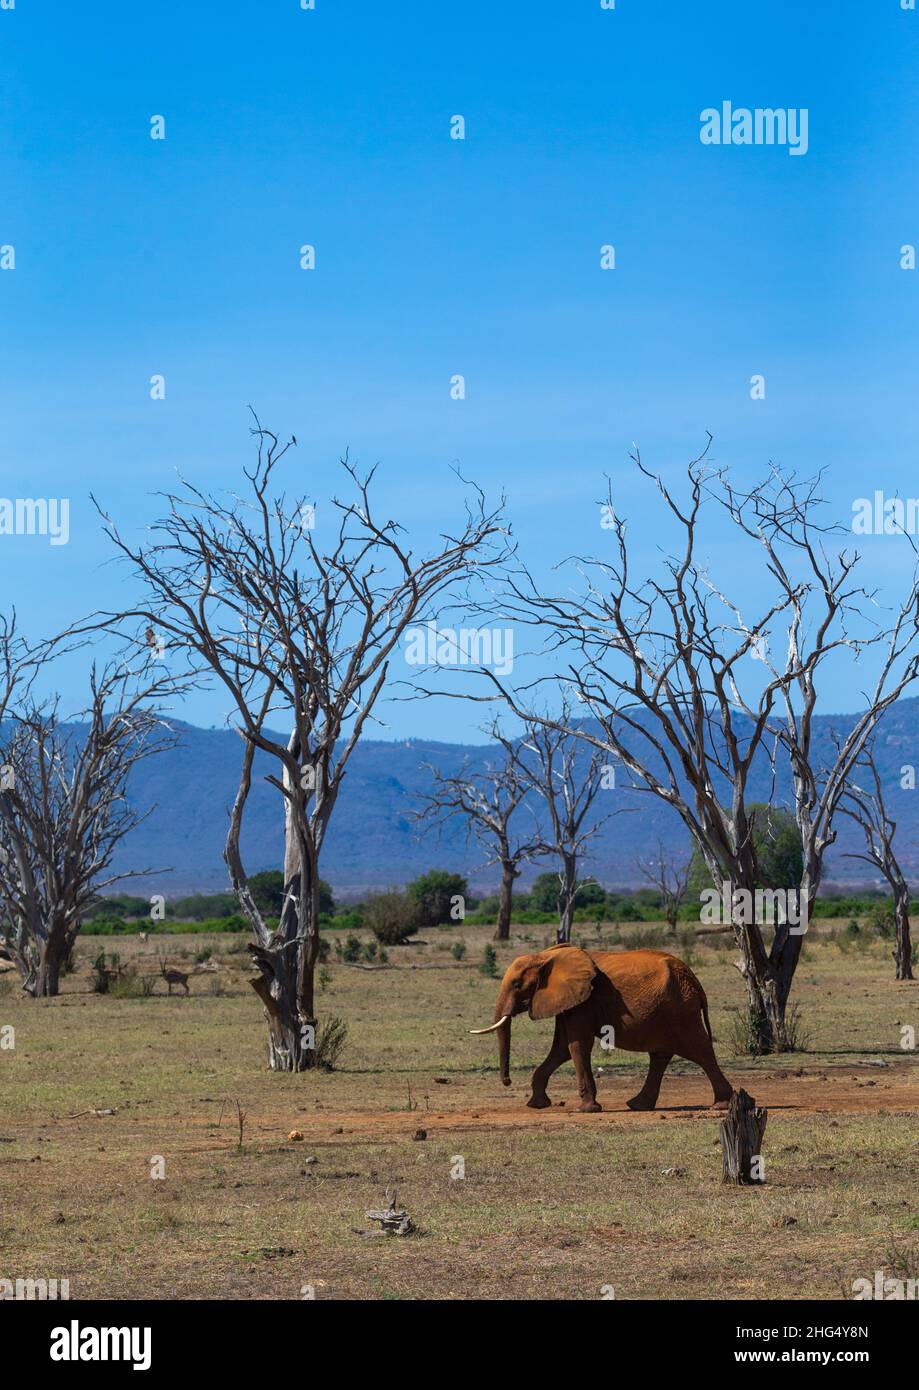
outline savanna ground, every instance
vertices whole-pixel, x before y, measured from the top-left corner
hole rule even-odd
[[[690,1064],[671,1064],[656,1113],[635,1115],[624,1107],[644,1076],[645,1056],[594,1051],[603,1114],[580,1115],[570,1063],[555,1075],[548,1111],[525,1109],[530,1071],[549,1048],[552,1024],[515,1021],[511,1089],[498,1084],[494,1037],[472,1037],[467,1030],[491,1022],[497,983],[478,970],[490,929],[466,928],[467,958],[452,958],[457,928],[427,930],[424,944],[391,949],[387,967],[372,969],[332,962],[319,1000],[321,1019],[340,1014],[350,1030],[337,1070],[288,1077],[267,1072],[262,1008],[248,985],[242,937],[170,937],[169,963],[185,969],[209,946],[220,969],[191,976],[191,997],[166,997],[154,941],[82,939],[76,969],[55,1001],[26,1001],[11,974],[0,980],[0,1027],[14,1025],[15,1049],[0,1052],[0,1278],[69,1278],[71,1298],[298,1299],[310,1285],[319,1299],[596,1299],[610,1285],[619,1299],[851,1298],[852,1281],[883,1267],[889,1276],[919,1278],[919,1079],[914,1054],[901,1049],[901,1025],[919,1026],[919,985],[893,981],[889,944],[821,941],[822,923],[809,935],[794,990],[807,1036],[805,1052],[756,1061],[733,1055],[731,1009],[743,1001],[735,951],[723,937],[694,945],[688,955],[708,994],[716,1046],[724,1071],[769,1108],[764,1189],[722,1187],[717,1114],[705,1076]],[[88,964],[103,943],[158,979],[152,998],[92,994]],[[361,1236],[387,1185],[394,1185],[419,1230],[407,1238]],[[527,928],[497,952],[500,973],[514,954],[549,943],[545,928]],[[156,1157],[165,1159],[165,1179],[150,1177]],[[581,928],[577,936],[589,948],[597,933]],[[237,1100],[245,1116],[239,1145]]]

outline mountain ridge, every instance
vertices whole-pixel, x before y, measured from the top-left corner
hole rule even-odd
[[[430,868],[443,867],[466,873],[473,888],[482,891],[496,887],[496,870],[482,868],[483,853],[459,820],[420,833],[411,816],[432,784],[422,764],[433,763],[446,773],[456,773],[464,763],[473,772],[495,755],[494,746],[423,739],[392,742],[364,739],[351,755],[322,853],[322,874],[341,897],[405,883]],[[238,784],[242,741],[233,730],[206,729],[171,719],[179,740],[176,748],[139,763],[132,775],[128,797],[140,811],[155,807],[118,850],[118,871],[156,870],[133,879],[136,889],[168,896],[227,888],[227,873],[221,857],[228,813]],[[669,854],[687,855],[689,838],[677,814],[651,793],[630,789],[619,776],[615,790],[598,795],[598,817],[618,810],[595,834],[584,869],[607,887],[635,887],[645,882],[637,863],[653,854],[660,838]],[[900,787],[900,769],[919,761],[919,698],[898,700],[885,715],[875,739],[875,752],[891,814],[899,822],[895,847],[908,878],[919,879],[919,792]],[[260,755],[256,761],[242,840],[244,862],[249,873],[281,866],[284,817],[279,792],[263,780],[271,760]],[[870,866],[844,856],[862,849],[862,831],[846,816],[837,817],[838,842],[828,850],[824,880],[862,884],[876,878]],[[790,783],[783,768],[776,780],[774,799],[768,759],[762,751],[750,770],[749,800],[789,805]],[[813,745],[819,762],[831,752],[831,732],[843,733],[857,714],[815,716]],[[549,858],[526,867],[521,884],[554,865]]]

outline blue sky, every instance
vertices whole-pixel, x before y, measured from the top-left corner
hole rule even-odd
[[[840,516],[875,486],[915,496],[918,273],[899,269],[899,246],[919,242],[919,16],[891,0],[752,4],[635,0],[489,4],[357,3],[184,3],[17,4],[0,17],[0,244],[16,245],[16,271],[0,273],[2,496],[70,496],[71,543],[52,549],[38,537],[0,538],[2,593],[32,633],[47,632],[120,592],[87,497],[91,488],[129,530],[157,514],[153,494],[181,470],[205,486],[232,486],[250,455],[247,403],[277,432],[299,437],[290,483],[327,496],[341,451],[380,468],[380,497],[421,546],[452,521],[454,462],[495,494],[503,489],[522,553],[540,573],[553,559],[603,548],[595,506],[608,472],[648,564],[658,536],[653,505],[627,469],[633,440],[650,464],[673,476],[712,430],[717,458],[751,481],[771,458],[805,472],[828,467],[827,492]],[[700,111],[719,103],[809,109],[809,152],[800,158],[779,147],[706,147],[699,142]],[[483,711],[434,702],[388,709],[390,736],[469,737]],[[869,540],[863,547],[879,582],[894,590],[907,576],[902,549]],[[856,708],[861,684],[842,668],[832,688],[833,709]],[[202,693],[183,712],[196,723],[220,722],[225,703]],[[599,270],[601,244],[616,245],[617,270]],[[316,245],[317,270],[300,271],[297,251]],[[737,575],[740,598],[756,600],[756,576]],[[153,373],[166,375],[166,400],[148,398]],[[450,400],[452,374],[466,376],[467,400]],[[466,118],[466,141],[449,139],[450,116]],[[766,376],[766,400],[750,400],[752,374]],[[166,140],[149,139],[151,115],[165,116]]]

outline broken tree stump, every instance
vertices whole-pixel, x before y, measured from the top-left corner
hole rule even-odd
[[[411,1234],[414,1230],[414,1225],[406,1210],[396,1208],[397,1193],[394,1188],[391,1194],[388,1190],[383,1194],[388,1203],[387,1207],[382,1210],[373,1210],[365,1212],[366,1219],[380,1222],[380,1230],[357,1231],[358,1234],[371,1235],[388,1235],[405,1236]]]
[[[758,1106],[745,1090],[740,1089],[732,1095],[725,1118],[720,1122],[720,1134],[723,1162],[723,1183],[737,1185],[762,1185],[765,1181],[761,1152],[762,1142],[768,1118],[768,1110]]]

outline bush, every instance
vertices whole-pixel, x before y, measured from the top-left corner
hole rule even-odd
[[[877,904],[870,909],[867,919],[867,923],[871,931],[877,936],[883,939],[892,939],[896,933],[894,915],[891,905],[885,902]]]
[[[643,920],[643,915],[640,908],[635,903],[628,899],[623,899],[614,903],[609,915],[619,922],[639,922]]]
[[[758,1055],[760,1051],[752,1014],[748,1006],[729,1010],[730,1022],[729,1044],[735,1056]],[[786,1009],[785,1022],[786,1040],[787,1044],[783,1051],[790,1053],[808,1051],[810,1044],[810,1036],[804,1026],[798,1005],[794,1004]]]
[[[534,881],[529,896],[529,907],[535,911],[557,914],[561,886],[558,874],[554,872],[547,872],[539,875]],[[607,903],[607,893],[594,878],[587,878],[578,884],[574,903],[575,909],[585,909],[594,916],[603,911]]]
[[[359,938],[351,933],[342,944],[340,940],[336,942],[337,952],[343,961],[351,963],[356,962],[360,959],[362,951],[362,944]]]
[[[156,931],[179,935],[217,933],[228,934],[250,931],[248,921],[240,914],[236,913],[226,917],[182,922],[177,921],[153,923],[148,919],[130,922],[115,918],[88,920],[82,925],[81,934],[87,936],[136,935],[140,931],[152,932]]]
[[[557,873],[550,872],[541,874],[533,881],[529,896],[529,906],[534,911],[549,913],[556,912],[558,907],[559,882]]]
[[[129,895],[112,895],[96,898],[85,911],[84,915],[87,920],[102,918],[108,919],[116,916],[136,918],[149,918],[151,904],[148,899]],[[167,903],[167,914],[171,909]]]
[[[348,1030],[347,1025],[341,1017],[335,1016],[324,1024],[317,1037],[316,1042],[314,1064],[317,1068],[328,1071],[333,1070],[337,1064],[346,1042]]]
[[[152,975],[138,975],[133,967],[124,967],[118,973],[116,977],[112,979],[109,991],[113,997],[121,999],[142,998],[149,998],[153,996],[156,977]]]
[[[461,875],[441,870],[433,870],[407,885],[406,893],[416,907],[419,925],[427,927],[440,925],[459,920],[455,914],[455,899],[461,899],[464,908],[468,894],[467,880]]]
[[[363,905],[362,918],[366,926],[371,930],[378,941],[390,945],[400,944],[417,932],[421,923],[418,905],[414,899],[396,890],[369,895]]]
[[[451,948],[451,956],[457,961],[461,961],[465,958],[467,949],[466,944],[462,939],[454,942]]]
[[[483,959],[478,971],[488,978],[497,978],[497,959],[494,947],[490,944],[486,944]]]
[[[284,896],[284,876],[280,871],[270,870],[255,874],[247,882],[256,905],[263,914],[279,918],[283,904]],[[319,915],[331,915],[334,911],[334,900],[332,888],[326,881],[319,879]]]
[[[631,949],[659,949],[667,943],[668,938],[665,929],[659,926],[647,926],[636,930],[628,935],[628,944]]]
[[[172,913],[176,918],[200,921],[211,918],[229,918],[237,911],[238,905],[236,895],[231,892],[212,894],[193,894],[176,900],[171,904]]]
[[[101,994],[108,994],[113,982],[117,977],[121,958],[113,952],[107,962],[105,948],[101,948],[92,965],[91,986],[93,992]]]

